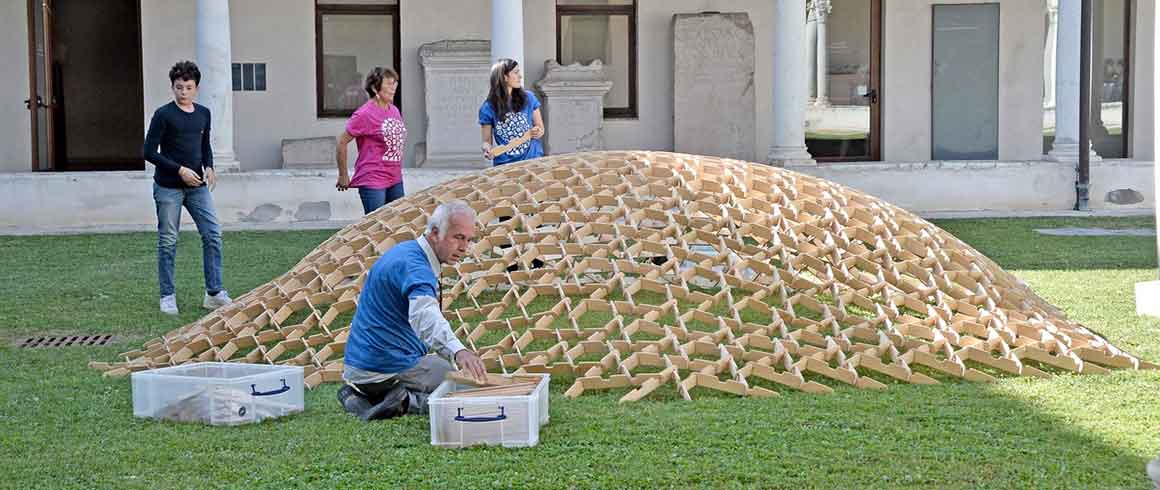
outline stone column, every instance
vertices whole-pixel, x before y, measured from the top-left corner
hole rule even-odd
[[[807,89],[807,93],[810,103],[813,103],[817,93],[817,26],[812,7],[807,11],[806,36],[806,44],[807,76],[808,82]]]
[[[521,70],[526,72],[524,62],[523,0],[492,0],[491,23],[491,62],[495,63],[499,58],[507,58],[515,60],[521,66]]]
[[[1044,108],[1054,108],[1056,95],[1055,92],[1056,50],[1058,21],[1059,12],[1058,5],[1058,0],[1047,0],[1047,29],[1044,53]]]
[[[601,61],[597,60],[586,66],[576,63],[562,67],[554,59],[545,62],[545,76],[535,84],[544,95],[545,136],[546,153],[556,155],[566,153],[604,149],[603,130],[603,99],[613,86],[613,82],[608,79]]]
[[[805,76],[785,76],[789,74],[802,73],[808,66],[805,59],[806,52],[804,48],[806,7],[805,0],[775,0],[774,19],[774,43],[772,56],[773,114],[773,136],[767,159],[770,164],[782,166],[811,165],[815,163],[805,147],[805,111],[807,103],[807,80]]]
[[[814,104],[820,106],[829,106],[828,91],[828,52],[827,19],[832,7],[830,0],[813,0],[812,5],[813,15],[816,20],[816,93]]]
[[[1103,86],[1105,79],[1103,29],[1104,15],[1103,2],[1094,2],[1092,10],[1092,51],[1090,113],[1092,146],[1096,147],[1096,143],[1107,136],[1107,131],[1104,127],[1102,118]]]
[[[480,128],[478,124],[478,110],[487,96],[490,69],[488,41],[476,40],[446,40],[422,45],[419,50],[420,61],[424,74],[424,93],[426,113],[426,138],[422,151],[416,150],[419,157],[417,166],[432,167],[481,168],[490,166],[490,162],[484,160],[480,148]]]
[[[198,92],[198,102],[211,110],[211,144],[213,149],[214,165],[218,172],[241,170],[234,149],[231,38],[229,4],[228,0],[196,0],[196,51],[197,63],[202,76]]]
[[[1048,154],[1048,160],[1063,162],[1077,162],[1079,154],[1079,126],[1080,122],[1079,105],[1080,82],[1079,78],[1080,60],[1081,0],[1059,0],[1058,33],[1056,48],[1055,137],[1052,150]],[[1100,157],[1091,151],[1091,161],[1098,161]]]

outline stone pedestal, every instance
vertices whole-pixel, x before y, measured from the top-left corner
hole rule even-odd
[[[753,26],[746,13],[703,13],[699,14],[678,14],[673,17],[674,48],[674,149],[678,152],[725,157],[751,161],[755,159],[756,106],[754,81],[755,65]]]
[[[481,140],[478,122],[478,110],[488,94],[490,67],[490,47],[488,41],[474,40],[446,40],[422,45],[419,51],[425,79],[426,129],[425,154],[417,164],[424,167],[472,167],[487,168],[489,164],[483,157],[480,147]]]
[[[545,100],[542,111],[545,118],[545,136],[546,154],[560,154],[581,151],[601,150],[605,147],[602,132],[603,124],[603,98],[614,85],[606,76],[601,60],[596,60],[586,66],[576,63],[563,67],[554,60],[548,60],[545,64],[545,76],[535,84],[543,94]]]

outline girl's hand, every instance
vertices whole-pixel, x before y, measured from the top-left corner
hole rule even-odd
[[[544,128],[536,126],[531,129],[531,137],[534,139],[539,139],[543,136],[544,132]]]
[[[485,160],[491,160],[492,158],[490,152],[492,148],[492,144],[485,142],[484,141],[481,145],[482,152]]]

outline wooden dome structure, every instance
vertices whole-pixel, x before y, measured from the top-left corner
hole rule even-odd
[[[495,168],[443,183],[395,202],[336,233],[286,273],[199,320],[122,355],[119,362],[91,364],[111,376],[201,360],[304,365],[309,386],[341,380],[343,349],[366,271],[389,247],[422,234],[429,215],[440,202],[462,199],[479,212],[477,242],[463,262],[442,269],[443,308],[458,337],[479,353],[492,373],[547,372],[575,380],[566,396],[604,389],[625,389],[622,401],[638,400],[665,386],[688,400],[705,388],[746,396],[770,396],[786,389],[825,393],[836,383],[881,390],[893,382],[931,384],[944,377],[986,382],[1005,375],[1048,377],[1052,371],[1104,373],[1113,368],[1156,368],[1113,346],[1036,295],[1027,285],[963,242],[913,214],[871,196],[825,180],[774,167],[726,159],[661,152],[593,152],[556,156]]]

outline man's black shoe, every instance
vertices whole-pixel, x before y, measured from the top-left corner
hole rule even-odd
[[[345,410],[349,413],[365,420],[365,415],[372,407],[371,403],[349,385],[345,385],[338,390],[337,395],[338,400]]]
[[[410,397],[408,392],[400,383],[389,390],[385,395],[382,401],[374,405],[367,410],[361,418],[365,421],[387,419],[403,415],[407,412]]]

